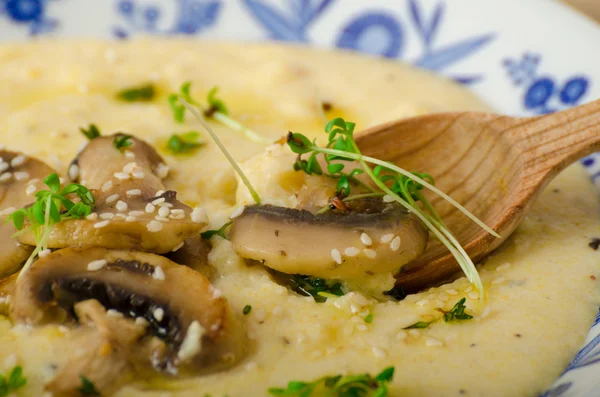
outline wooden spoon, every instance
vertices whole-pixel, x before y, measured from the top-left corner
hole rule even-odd
[[[499,234],[501,239],[490,235],[439,196],[428,195],[442,218],[474,261],[481,261],[507,239],[527,213],[540,193],[552,178],[573,162],[600,149],[600,99],[590,103],[557,113],[532,118],[517,118],[492,114],[470,112],[434,114],[387,123],[361,132],[355,139],[363,154],[392,162],[408,170],[431,173],[440,189],[451,196]],[[437,241],[430,243],[425,253],[413,263],[405,266],[397,276],[397,285],[403,288],[405,293],[411,293],[449,281],[459,275],[460,267],[446,248]]]

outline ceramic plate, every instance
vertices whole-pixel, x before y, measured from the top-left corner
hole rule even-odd
[[[80,36],[125,39],[142,34],[169,35],[190,35],[207,38],[303,42],[322,47],[337,47],[405,61],[447,76],[469,87],[500,112],[514,115],[531,116],[562,110],[600,97],[600,59],[594,51],[600,41],[600,29],[598,25],[559,3],[547,0],[480,2],[468,0],[278,0],[0,0],[0,40],[10,41],[34,39],[39,36],[68,37]],[[600,395],[600,313],[581,350],[562,375],[543,396],[583,397]],[[596,183],[600,182],[600,155],[592,155],[581,160]]]

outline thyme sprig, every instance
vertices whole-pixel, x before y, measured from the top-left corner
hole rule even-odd
[[[443,222],[421,190],[428,188],[448,201],[489,233],[497,237],[500,236],[457,202],[434,186],[431,175],[410,172],[388,162],[362,155],[354,139],[355,123],[347,122],[342,118],[335,118],[325,125],[325,132],[329,135],[326,147],[317,146],[316,139],[311,142],[304,134],[290,132],[287,137],[287,142],[292,151],[301,156],[294,167],[308,173],[317,173],[321,169],[316,156],[323,156],[330,175],[338,177],[337,194],[348,199],[351,189],[349,177],[364,173],[369,177],[376,187],[372,192],[383,196],[384,200],[395,201],[417,216],[436,238],[446,246],[456,259],[468,279],[479,290],[482,300],[484,295],[482,283],[476,268],[468,255]],[[302,160],[301,155],[309,155],[305,164]],[[354,167],[357,162],[358,166],[348,172],[347,168]],[[416,201],[423,203],[421,208]],[[352,162],[350,166],[343,162]],[[376,167],[371,169],[370,164]]]
[[[466,308],[465,303],[467,299],[463,297],[455,304],[451,310],[447,311],[441,308],[436,308],[437,311],[443,313],[444,322],[449,322],[463,320],[469,320],[473,318],[473,316],[465,312]],[[431,324],[437,320],[433,320],[431,321],[421,321],[404,328],[405,329],[413,329],[428,328],[430,324]]]
[[[95,203],[93,195],[85,186],[73,182],[61,189],[60,179],[55,172],[44,179],[44,183],[48,186],[49,190],[40,190],[35,194],[36,200],[33,204],[17,210],[8,217],[6,222],[12,222],[18,231],[12,236],[17,236],[31,230],[36,242],[36,247],[26,262],[20,274],[25,272],[39,253],[47,248],[47,241],[54,225],[64,220],[84,218],[91,213]],[[77,203],[71,199],[73,195],[78,198]],[[25,219],[30,223],[25,227]]]

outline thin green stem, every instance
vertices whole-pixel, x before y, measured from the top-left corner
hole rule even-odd
[[[196,118],[209,134],[227,159],[235,171],[240,177],[247,188],[256,204],[260,204],[261,202],[260,198],[247,177],[233,158],[219,138],[205,121],[201,113],[192,105],[179,95],[179,100],[192,114]]]
[[[235,130],[242,132],[247,138],[255,142],[261,143],[265,143],[269,144],[273,142],[250,129],[245,126],[227,115],[218,111],[215,111],[212,116],[213,118],[229,128]]]

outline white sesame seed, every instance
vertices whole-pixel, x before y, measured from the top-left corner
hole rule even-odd
[[[109,220],[103,220],[103,221],[95,223],[94,226],[94,228],[102,228],[108,226],[110,222]]]
[[[149,323],[145,318],[141,317],[136,317],[135,322],[135,324],[143,327],[147,327],[149,324]]]
[[[169,216],[170,219],[174,219],[175,220],[179,219],[183,219],[185,218],[185,214],[175,214],[171,213]]]
[[[114,175],[114,177],[120,180],[126,180],[130,179],[130,174],[125,173],[121,172],[116,172],[112,175]]]
[[[399,236],[396,236],[392,241],[390,244],[390,249],[395,252],[396,251],[400,248],[401,240]]]
[[[156,172],[158,177],[162,179],[166,178],[168,175],[169,171],[169,167],[165,164],[162,163],[158,165]]]
[[[128,208],[128,204],[125,202],[121,200],[120,200],[116,203],[115,208],[118,210],[116,211],[122,212],[126,211]]]
[[[153,204],[149,203],[148,203],[145,208],[145,212],[148,213],[153,213],[155,210],[155,206]]]
[[[124,214],[120,213],[115,213],[114,215],[116,220],[117,219],[125,220],[128,217]]]
[[[133,216],[127,216],[125,219],[126,222],[133,222],[137,221],[137,217]]]
[[[355,247],[349,247],[344,250],[344,255],[351,257],[353,257],[359,254],[361,250]]]
[[[244,206],[240,206],[231,214],[229,218],[232,219],[234,219],[238,217],[243,214],[245,208]]]
[[[159,322],[163,320],[164,316],[164,310],[161,308],[156,308],[153,312],[153,317]]]
[[[208,222],[208,219],[207,214],[205,209],[200,207],[195,207],[192,212],[191,214],[191,218],[194,223],[204,223]]]
[[[474,286],[470,285],[463,291],[467,293],[473,291],[473,287]]]
[[[491,312],[491,308],[489,305],[485,307],[480,316],[481,318],[485,318],[488,317]]]
[[[182,209],[171,209],[171,213],[174,214],[185,214],[185,211]]]
[[[112,180],[110,180],[102,184],[101,188],[102,192],[106,192],[112,188],[113,184]]]
[[[254,361],[250,361],[245,365],[245,369],[248,371],[252,371],[256,369],[258,366],[258,364]]]
[[[69,168],[68,172],[70,180],[75,180],[78,178],[79,174],[79,166],[76,164],[72,164]]]
[[[4,162],[0,162],[0,172],[3,172],[7,170],[10,166],[8,163]]]
[[[438,307],[443,307],[444,305],[444,301],[440,299],[436,299],[435,302],[435,303],[437,306]]]
[[[50,253],[51,255],[51,250],[49,249],[44,249],[38,253],[38,257],[42,258],[48,256]]]
[[[125,165],[122,170],[124,173],[131,174],[134,170],[134,168],[138,167],[137,163],[133,162],[130,162]]]
[[[159,216],[158,215],[154,218],[158,221],[167,222],[171,221],[168,218]]]
[[[468,293],[468,297],[473,300],[477,300],[479,297],[479,293],[475,291],[473,291]]]
[[[368,257],[366,258],[372,259],[376,258],[377,254],[375,250],[369,249],[363,249],[364,254]]]
[[[176,252],[177,251],[181,248],[183,247],[184,243],[185,242],[181,242],[181,243],[175,246],[172,250],[172,252]]]
[[[502,265],[499,266],[495,269],[498,271],[506,269],[510,267],[511,265],[511,264],[507,262]]]
[[[113,213],[103,213],[99,215],[99,218],[103,220],[112,220],[115,216],[115,214]]]
[[[36,191],[37,189],[35,185],[31,184],[26,187],[25,192],[28,195],[33,195]]]
[[[4,182],[10,180],[12,176],[13,175],[9,172],[5,172],[0,175],[0,182]]]
[[[172,208],[173,206],[174,205],[170,203],[165,201],[165,202],[158,203],[157,206],[162,207]]]
[[[163,224],[160,222],[155,220],[151,220],[147,225],[147,230],[151,232],[157,232],[163,229]]]
[[[106,198],[106,204],[111,204],[119,199],[119,194],[113,194]]]
[[[390,242],[394,238],[394,234],[386,234],[382,236],[380,240],[382,244],[383,243],[386,244]]]
[[[455,289],[446,289],[445,292],[449,295],[458,295],[459,292]]]
[[[30,174],[27,172],[22,171],[20,172],[15,172],[14,175],[16,180],[21,181],[26,180],[30,178]]]
[[[158,197],[163,195],[166,192],[163,190],[157,190],[154,195],[154,197]]]
[[[99,218],[98,213],[94,212],[86,216],[86,220],[92,221],[96,221]]]
[[[429,347],[441,347],[444,345],[442,341],[435,339],[436,338],[427,337],[425,340],[425,345]]]
[[[127,149],[124,153],[125,156],[129,158],[135,158],[135,153],[128,150]]]
[[[9,215],[16,211],[16,208],[14,207],[8,207],[0,211],[0,216],[7,215]]]
[[[342,263],[342,259],[340,251],[337,249],[332,249],[331,252],[331,256],[334,261],[338,264],[340,264]]]
[[[135,170],[132,174],[133,178],[136,179],[144,179],[145,175],[145,173],[141,170]]]
[[[15,167],[22,165],[25,162],[26,158],[24,155],[18,155],[11,160],[11,164],[14,168]]]
[[[126,195],[131,197],[132,196],[137,196],[141,195],[141,190],[139,189],[132,189],[127,191],[126,190]]]
[[[363,244],[367,246],[369,246],[372,244],[372,240],[370,236],[364,232],[360,235],[360,239]]]
[[[223,296],[222,291],[220,289],[216,288],[213,287],[212,292],[212,297],[213,299],[217,299]]]
[[[389,203],[394,201],[394,198],[392,196],[388,195],[385,195],[383,196],[383,200],[385,203]]]
[[[101,269],[109,262],[105,259],[98,259],[100,260],[95,260],[88,263],[87,268],[88,271],[96,271]]]
[[[133,210],[135,211],[130,211],[128,215],[131,216],[135,217],[142,216],[146,213],[143,211],[137,210]]]
[[[408,334],[405,330],[400,330],[396,335],[396,339],[399,340],[403,340],[407,338]]]
[[[167,207],[160,207],[158,211],[158,215],[161,217],[167,217],[169,215],[170,211],[171,210]]]
[[[416,329],[410,329],[409,331],[408,329],[408,334],[413,337],[415,338],[419,338],[421,335],[420,331]]]
[[[123,318],[124,317],[123,313],[120,312],[114,309],[109,309],[108,311],[107,309],[106,315],[109,317],[119,318]]]
[[[159,280],[165,280],[165,274],[161,266],[156,266],[152,275],[154,279]]]
[[[382,358],[386,356],[386,352],[380,348],[376,347],[373,347],[372,350],[373,355],[377,358]]]
[[[154,205],[157,205],[161,203],[164,203],[166,199],[163,197],[159,197],[161,198],[158,198],[152,201],[153,206]]]
[[[422,307],[428,304],[429,304],[430,301],[426,299],[422,299],[424,300],[420,300],[415,304]]]
[[[499,277],[495,279],[490,283],[495,285],[503,283],[505,280],[505,278],[503,277]]]

